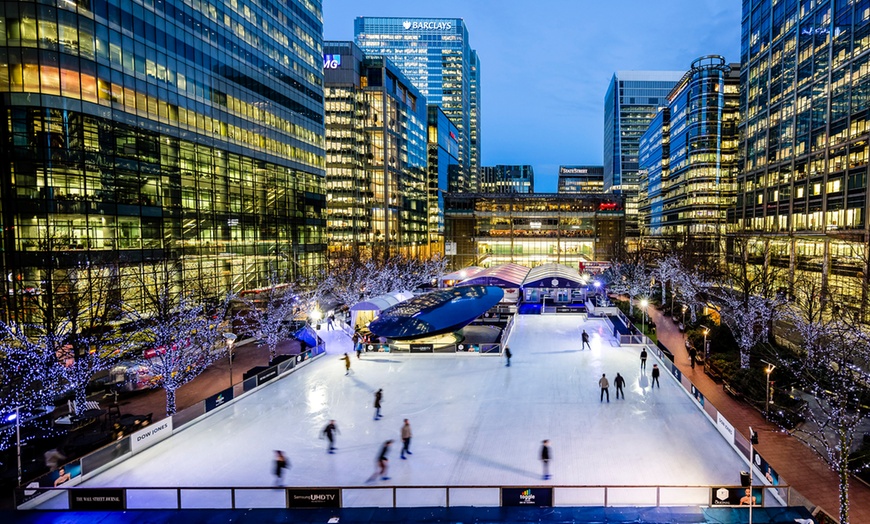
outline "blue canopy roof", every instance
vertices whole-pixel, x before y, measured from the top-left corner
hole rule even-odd
[[[509,263],[488,268],[461,282],[461,285],[482,285],[515,288],[519,288],[531,269],[517,264]]]
[[[522,285],[523,288],[577,288],[586,286],[587,282],[583,279],[578,271],[570,267],[564,265],[553,263],[549,263],[532,268],[527,275]]]

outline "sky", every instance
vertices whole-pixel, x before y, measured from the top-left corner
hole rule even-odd
[[[602,165],[603,153],[604,96],[614,72],[630,70],[688,70],[694,58],[717,53],[730,62],[739,62],[741,1],[737,0],[495,0],[439,0],[435,1],[381,0],[323,0],[324,34],[325,40],[353,40],[353,21],[357,16],[436,17],[464,18],[472,48],[477,50],[481,64],[481,165],[530,164],[535,168],[535,192],[555,192],[559,165],[577,164]]]

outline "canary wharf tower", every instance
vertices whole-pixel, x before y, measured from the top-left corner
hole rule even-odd
[[[460,185],[465,190],[473,190],[476,186],[480,162],[480,109],[479,62],[476,52],[470,47],[467,29],[462,19],[452,18],[424,18],[358,17],[355,21],[355,43],[368,55],[380,55],[389,58],[427,99],[428,103],[439,106],[460,131],[459,144],[459,159],[464,171]]]

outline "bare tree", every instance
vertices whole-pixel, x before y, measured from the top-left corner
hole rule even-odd
[[[639,258],[632,262],[615,262],[605,271],[603,276],[610,291],[619,294],[626,294],[629,298],[629,313],[633,315],[633,306],[634,298],[638,296],[648,295],[651,289],[652,273],[643,260]]]
[[[289,338],[292,332],[292,322],[288,322],[299,308],[299,301],[292,285],[278,276],[277,272],[273,271],[267,286],[254,294],[240,298],[244,308],[240,313],[239,318],[248,332],[252,334],[257,334],[265,341],[268,348],[271,360],[277,356],[277,347],[281,340]]]
[[[808,350],[799,352],[796,361],[785,361],[783,365],[790,365],[798,378],[799,386],[809,394],[809,402],[803,410],[806,422],[790,432],[815,451],[838,476],[839,494],[839,519],[842,524],[849,524],[849,489],[850,475],[859,471],[860,466],[850,459],[858,429],[867,421],[870,375],[867,370],[870,363],[870,333],[860,319],[861,312],[844,312],[835,318],[820,315],[814,319],[796,317],[796,328],[807,340]]]
[[[653,276],[661,283],[661,301],[662,305],[666,305],[667,295],[667,284],[671,282],[671,291],[672,301],[671,310],[673,310],[673,298],[675,295],[674,282],[677,276],[682,269],[682,265],[678,256],[673,253],[669,253],[659,260],[656,267],[653,271]]]
[[[220,336],[222,319],[215,318],[206,311],[203,305],[189,295],[181,293],[179,284],[180,272],[166,263],[142,268],[140,275],[140,284],[143,292],[145,308],[137,313],[138,336],[136,340],[140,355],[139,360],[152,378],[152,387],[162,387],[166,393],[166,415],[173,415],[176,411],[176,393],[179,388],[200,374],[222,354],[215,347]]]

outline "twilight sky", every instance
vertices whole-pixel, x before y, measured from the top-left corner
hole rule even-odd
[[[537,192],[555,192],[559,164],[601,164],[603,152],[603,100],[613,72],[620,70],[687,70],[696,57],[717,53],[730,62],[739,61],[741,3],[737,0],[507,0],[433,0],[429,1],[387,0],[323,0],[325,40],[353,40],[353,19],[358,16],[439,17],[463,18],[468,29],[471,47],[477,50],[481,63],[482,165],[509,164],[530,164],[534,166]]]

